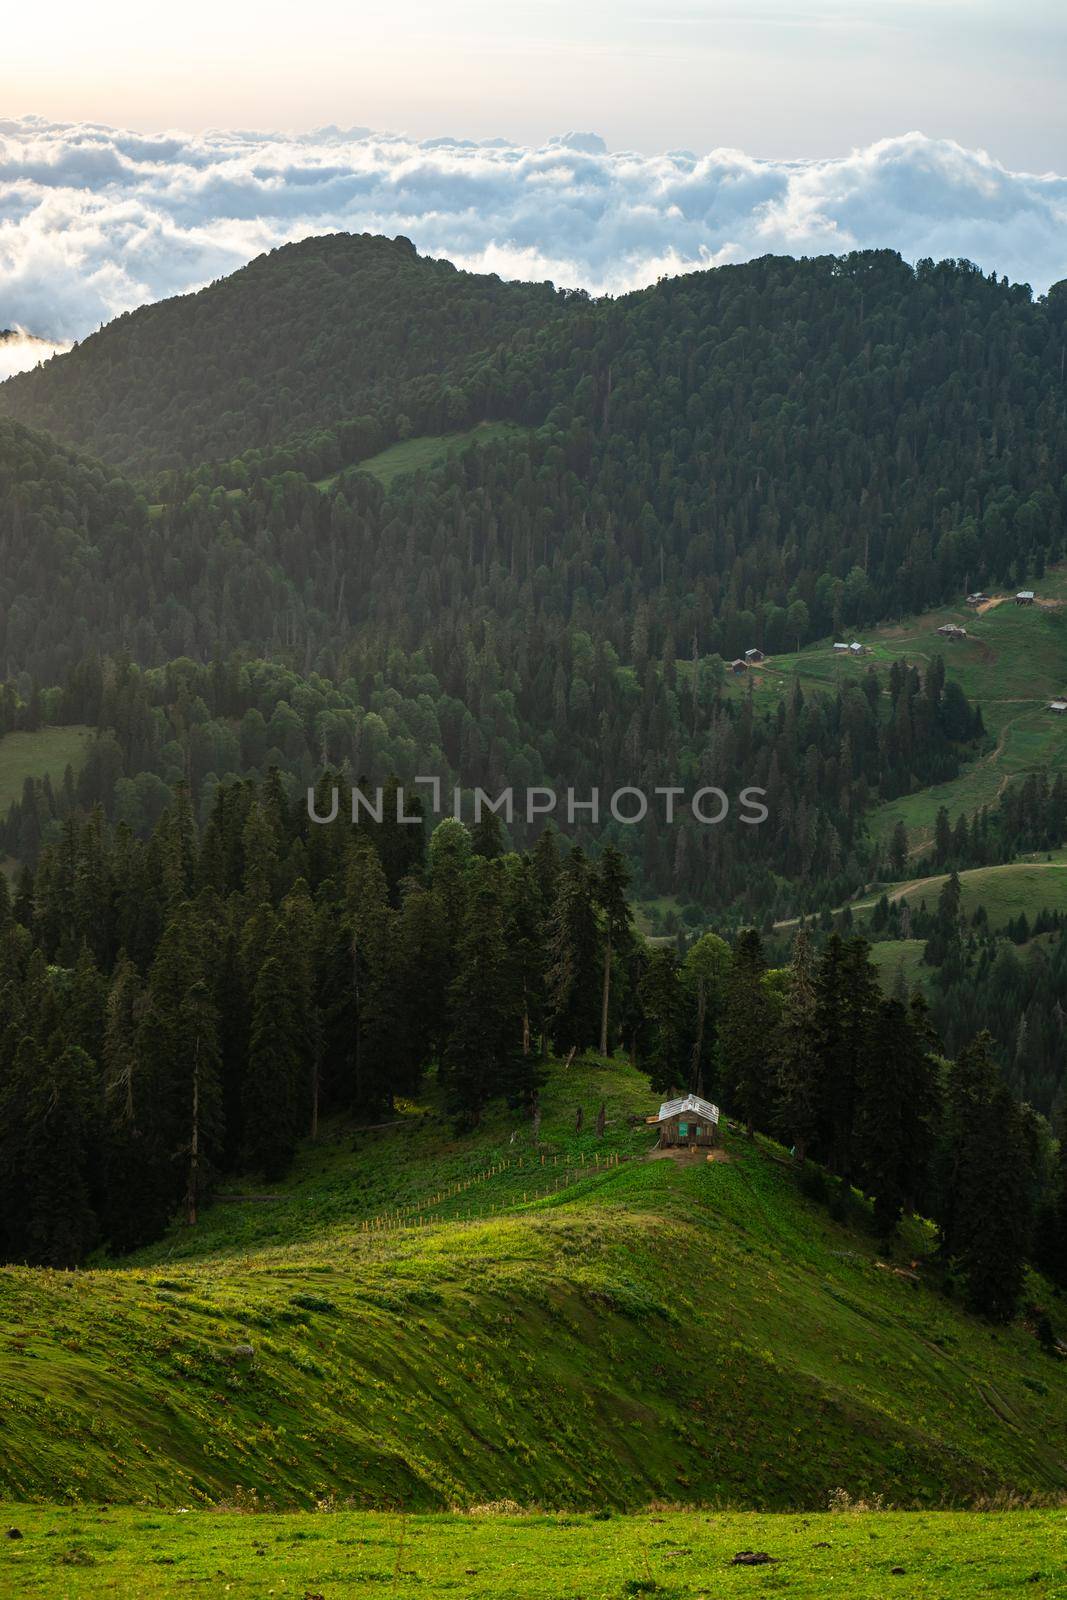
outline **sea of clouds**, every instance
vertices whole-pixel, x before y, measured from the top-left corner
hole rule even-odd
[[[278,243],[335,230],[408,235],[421,251],[509,278],[546,279],[604,294],[646,285],[660,276],[770,253],[811,254],[870,247],[895,247],[907,258],[966,257],[1042,291],[1067,274],[1067,175],[1012,172],[983,152],[915,133],[882,140],[833,160],[761,160],[732,149],[652,155],[609,150],[596,134],[568,133],[535,148],[503,141],[418,140],[359,128],[328,128],[297,135],[237,130],[147,135],[94,124],[63,124],[22,116],[0,120],[0,329],[24,330],[61,346],[138,304],[202,286]],[[41,349],[25,339],[0,343],[0,374],[37,361]]]

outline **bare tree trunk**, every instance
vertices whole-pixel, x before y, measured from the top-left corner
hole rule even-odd
[[[690,1083],[694,1093],[703,1094],[702,1067],[703,1043],[706,1012],[706,990],[703,977],[701,977],[698,984],[697,1030],[691,1058]]]
[[[606,1103],[602,1101],[599,1108],[596,1119],[596,1134],[598,1138],[603,1138],[606,1124]]]
[[[319,1105],[319,1074],[317,1061],[312,1068],[312,1101],[310,1127],[310,1137],[313,1142],[318,1138]]]
[[[611,976],[612,944],[610,935],[606,941],[603,975],[600,1042],[600,1054],[605,1057],[608,1053],[608,1027],[610,992]]]
[[[356,1007],[356,1021],[354,1043],[354,1084],[358,1101],[361,1084],[361,1018],[358,937],[353,935],[351,951],[352,955],[352,974],[353,990]]]
[[[199,1162],[200,1158],[199,1137],[199,1098],[200,1082],[199,1059],[199,1034],[194,1049],[192,1089],[190,1158],[187,1193],[187,1225],[195,1226],[198,1219]]]
[[[318,1138],[320,1093],[320,1072],[322,1049],[322,1014],[316,1009],[313,1014],[313,1028],[311,1078],[311,1103],[310,1138],[314,1141]]]

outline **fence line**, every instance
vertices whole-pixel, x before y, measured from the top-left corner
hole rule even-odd
[[[448,1185],[433,1195],[361,1221],[360,1228],[361,1233],[374,1233],[407,1226],[418,1226],[449,1219],[425,1215],[428,1209],[452,1199],[506,1171],[559,1165],[558,1153],[548,1157],[541,1152],[539,1162],[522,1157],[510,1158],[494,1164],[464,1180]],[[631,1157],[616,1151],[602,1156],[596,1151],[593,1164],[574,1166],[564,1159],[565,1177],[559,1176],[545,1189],[522,1190],[522,1205],[555,1193],[586,1177],[610,1170]],[[513,1200],[508,1207],[504,1204],[490,1206],[489,1215],[509,1208],[519,1203]],[[469,1208],[465,1217],[461,1215],[458,1220],[476,1220],[474,1212]]]

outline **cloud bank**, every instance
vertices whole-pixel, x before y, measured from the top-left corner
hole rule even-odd
[[[23,328],[10,329],[0,329],[0,381],[68,349],[69,342],[58,343],[37,338],[27,333]]]
[[[324,128],[300,135],[239,131],[145,135],[94,124],[61,124],[25,117],[0,121],[0,328],[21,327],[57,343],[81,337],[109,319],[144,302],[201,287],[278,243],[335,230],[406,234],[421,251],[509,278],[546,279],[604,294],[647,285],[660,276],[770,253],[811,254],[871,247],[895,247],[907,258],[964,256],[1042,291],[1067,273],[1067,175],[1011,172],[983,152],[915,133],[883,140],[836,159],[767,162],[732,149],[652,155],[608,150],[599,135],[574,131],[535,149],[500,140],[477,143],[447,138],[419,141],[360,128]]]

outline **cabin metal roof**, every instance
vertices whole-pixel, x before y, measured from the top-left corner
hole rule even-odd
[[[707,1121],[717,1123],[719,1119],[719,1108],[695,1094],[689,1094],[683,1097],[662,1102],[656,1122],[661,1122],[677,1115],[690,1112]]]

